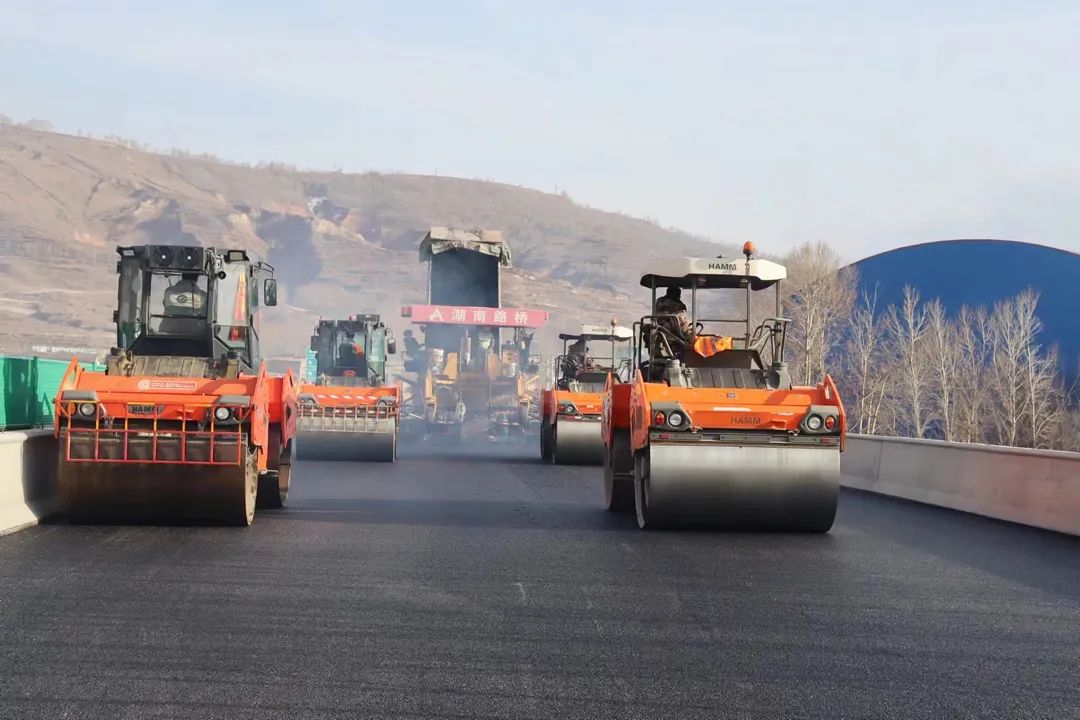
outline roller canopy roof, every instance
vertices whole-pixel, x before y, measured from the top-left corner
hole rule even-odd
[[[655,282],[656,287],[677,286],[684,289],[695,287],[708,289],[745,287],[747,280],[753,290],[765,289],[786,278],[786,267],[765,259],[725,258],[684,258],[660,261],[641,276],[640,285],[651,288]]]
[[[588,341],[627,341],[633,338],[633,331],[625,326],[599,325],[582,325],[580,332],[576,334],[566,333],[559,334],[559,339],[564,340],[573,340],[584,339]]]
[[[456,249],[464,249],[497,257],[501,265],[511,266],[511,254],[509,246],[505,243],[501,231],[476,229],[470,230],[442,227],[431,227],[420,244],[419,253],[421,262],[428,261],[434,255]]]

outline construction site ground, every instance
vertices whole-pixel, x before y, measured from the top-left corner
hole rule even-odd
[[[1076,678],[1080,555],[1076,539],[849,491],[843,492],[837,524],[828,536],[640,532],[631,518],[604,512],[600,469],[542,466],[531,447],[468,453],[404,448],[397,466],[299,462],[288,509],[260,513],[249,530],[206,527],[84,527],[48,523],[0,542],[0,718],[155,718],[654,718],[795,717],[804,718],[1067,717],[1080,707]]]

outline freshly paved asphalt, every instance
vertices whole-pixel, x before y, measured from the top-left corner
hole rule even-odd
[[[720,718],[1080,718],[1080,540],[856,493],[844,493],[837,525],[829,536],[640,532],[631,519],[604,513],[599,469],[546,467],[533,460],[532,448],[517,455],[441,457],[430,451],[405,452],[397,466],[305,463],[296,467],[289,508],[260,514],[249,529],[42,526],[0,539],[0,718]]]

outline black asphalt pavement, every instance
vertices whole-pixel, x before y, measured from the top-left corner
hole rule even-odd
[[[837,525],[829,536],[640,532],[632,520],[603,512],[600,468],[564,468],[539,465],[530,449],[519,454],[441,457],[433,452],[407,452],[396,465],[298,464],[288,509],[261,513],[249,529],[41,526],[0,539],[0,718],[723,718],[1080,718],[1080,540],[858,493],[844,493]]]

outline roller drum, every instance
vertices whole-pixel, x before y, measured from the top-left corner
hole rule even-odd
[[[601,432],[601,422],[597,421],[573,421],[563,420],[555,423],[553,427],[553,460],[555,464],[566,465],[602,465],[604,461],[604,448]]]
[[[396,458],[397,427],[395,419],[391,418],[385,421],[385,429],[378,432],[364,432],[320,429],[316,430],[306,428],[299,423],[294,441],[297,459],[323,461],[394,462]]]
[[[647,451],[637,453],[634,470],[635,500],[639,525],[643,527],[714,527],[723,529],[804,532],[827,532],[832,526],[837,509],[840,477],[839,454],[836,448],[764,447],[711,444],[654,444]]]
[[[200,523],[248,526],[253,520],[256,503],[258,476],[255,454],[250,452],[241,465],[201,465],[146,463],[72,462],[59,458],[58,477],[61,514],[76,523]]]

